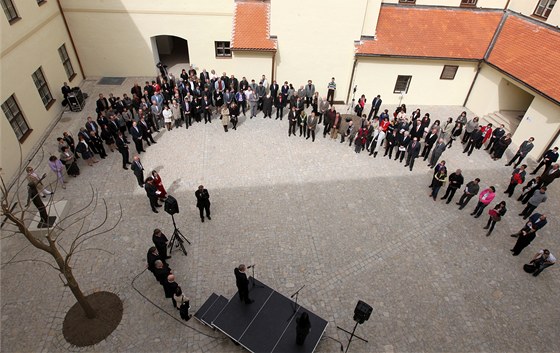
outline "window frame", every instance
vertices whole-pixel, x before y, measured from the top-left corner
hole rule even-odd
[[[64,42],[58,49],[58,52],[61,59],[62,64],[66,73],[67,77],[69,81],[72,81],[77,74],[75,72]]]
[[[476,7],[477,3],[478,0],[461,0],[460,7]]]
[[[457,65],[444,65],[440,77],[441,80],[454,80],[456,76],[459,66]],[[449,69],[454,70],[452,77],[451,77],[448,72],[447,75],[444,76],[445,73],[446,75],[446,70],[450,70]]]
[[[405,94],[408,93],[408,92],[412,78],[412,75],[398,75],[396,80],[395,85],[393,92],[395,94],[401,94],[404,92]],[[398,84],[399,86],[399,80],[402,78],[408,78],[407,81],[405,90],[397,90]]]
[[[232,58],[231,43],[230,41],[215,41],[215,57],[218,58]]]
[[[32,130],[26,120],[14,94],[13,94],[1,104],[1,109],[13,130],[19,142],[23,143],[27,137],[31,134]]]
[[[2,8],[8,21],[10,25],[16,22],[21,19],[16,8],[13,0],[0,0],[1,4],[2,4]]]
[[[556,0],[538,0],[537,4],[533,13],[533,15],[539,18],[545,19],[549,19],[548,18],[551,12],[556,4]],[[542,8],[542,12],[538,14],[539,8]],[[552,2],[554,1],[554,3],[550,7],[551,2]],[[543,6],[541,6],[541,2],[542,3],[546,4]]]
[[[42,67],[39,67],[32,75],[32,79],[35,85],[41,99],[44,105],[47,110],[54,104],[55,100],[52,94],[45,77]]]

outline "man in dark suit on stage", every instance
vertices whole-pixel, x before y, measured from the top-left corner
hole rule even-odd
[[[414,164],[415,159],[417,158],[420,152],[420,142],[418,142],[418,138],[414,137],[412,141],[409,144],[407,148],[407,158],[406,162],[405,167],[409,167],[410,171],[412,171]]]
[[[247,267],[243,264],[241,264],[236,268],[235,267],[234,272],[236,279],[236,285],[238,289],[239,293],[240,300],[245,302],[246,304],[250,304],[255,301],[249,298],[249,281],[245,272],[247,268],[251,268],[252,266]]]

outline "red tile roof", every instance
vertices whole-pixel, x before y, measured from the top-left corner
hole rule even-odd
[[[378,22],[376,39],[362,41],[364,43],[356,46],[356,55],[383,55],[471,59],[482,59],[490,43],[502,16],[502,12],[451,8],[450,9],[394,6],[381,6]]]
[[[259,1],[237,1],[235,5],[235,9],[232,45],[232,50],[241,50],[276,51],[276,42],[270,38],[269,31],[269,21],[270,3]]]
[[[508,16],[489,57],[488,62],[557,101],[560,101],[560,31],[520,18],[514,15]]]

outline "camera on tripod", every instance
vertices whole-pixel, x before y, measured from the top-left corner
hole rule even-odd
[[[185,256],[187,256],[187,252],[184,246],[185,241],[190,245],[191,243],[180,231],[177,227],[174,218],[175,214],[179,213],[179,207],[176,199],[172,196],[168,195],[164,202],[164,211],[171,215],[174,227],[174,231],[170,241],[168,244],[168,249],[169,247],[171,253],[174,248],[180,248]]]

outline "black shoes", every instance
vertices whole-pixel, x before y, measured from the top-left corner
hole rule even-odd
[[[211,217],[209,216],[206,217],[210,220],[211,220]]]

